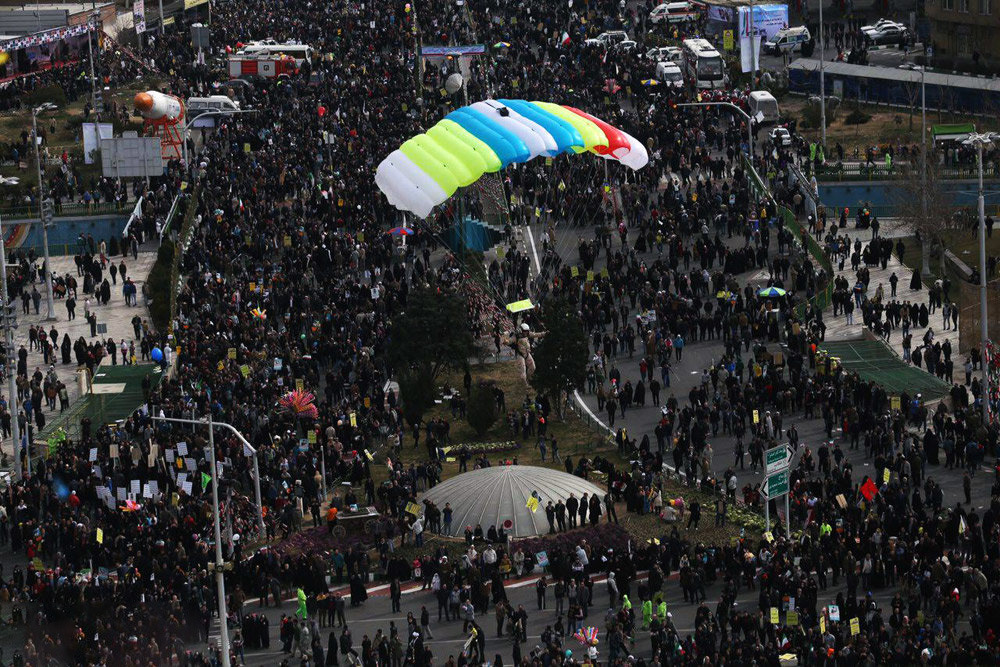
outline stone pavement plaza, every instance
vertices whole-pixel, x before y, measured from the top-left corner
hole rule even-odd
[[[136,339],[131,321],[137,313],[143,320],[149,321],[149,311],[142,298],[143,286],[158,254],[154,251],[139,251],[137,260],[130,254],[124,258],[120,254],[113,258],[117,265],[124,259],[127,269],[127,275],[136,285],[138,306],[126,306],[120,277],[112,286],[111,299],[106,306],[98,305],[95,296],[82,293],[83,278],[78,275],[73,255],[52,257],[51,262],[54,275],[77,275],[78,289],[75,319],[69,320],[65,299],[54,299],[55,321],[47,321],[46,286],[44,280],[35,284],[42,295],[38,314],[31,307],[29,315],[24,315],[20,298],[15,299],[18,327],[15,332],[15,350],[29,347],[29,328],[33,325],[44,324],[47,333],[55,326],[60,344],[64,333],[68,333],[72,343],[82,336],[88,343],[113,338],[119,346],[122,339],[128,342]],[[58,377],[66,386],[69,397],[69,405],[73,406],[80,396],[75,353],[70,364],[63,364],[60,350],[57,346],[55,369]],[[29,350],[27,362],[29,375],[38,367],[44,374],[48,370],[40,350]],[[85,318],[85,303],[89,298],[90,308],[97,316],[98,330],[105,324],[107,331],[92,338],[90,327]],[[12,438],[3,438],[0,446],[9,457],[14,451]],[[60,414],[58,400],[56,410],[44,410],[47,425]],[[7,383],[3,382],[0,388],[0,395],[7,399]],[[110,364],[112,359],[108,355],[102,363]],[[136,341],[136,352],[139,357],[138,345]],[[118,362],[122,362],[119,349]],[[38,259],[36,264],[41,265],[42,260]],[[105,277],[111,278],[106,270]]]

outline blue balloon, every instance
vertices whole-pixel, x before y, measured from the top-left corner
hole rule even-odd
[[[152,351],[151,350],[151,355],[152,359],[156,362],[161,362],[164,356],[162,350],[158,347],[154,347]]]

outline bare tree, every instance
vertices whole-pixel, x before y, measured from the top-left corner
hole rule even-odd
[[[961,227],[961,218],[954,203],[952,195],[943,188],[943,166],[938,164],[935,153],[931,150],[927,157],[926,175],[922,178],[920,161],[911,164],[908,173],[904,175],[896,197],[898,217],[905,227],[913,231],[920,241],[922,249],[922,262],[921,273],[925,275],[929,274],[932,249],[938,249],[941,254],[943,267],[943,249],[946,236]]]

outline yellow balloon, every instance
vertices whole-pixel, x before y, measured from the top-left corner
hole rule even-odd
[[[9,61],[10,57],[8,52],[0,52],[0,66],[4,65]]]

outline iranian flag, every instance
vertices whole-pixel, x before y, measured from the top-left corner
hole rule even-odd
[[[566,31],[564,31],[561,38],[561,45],[565,46],[569,45],[571,41],[569,33]]]

